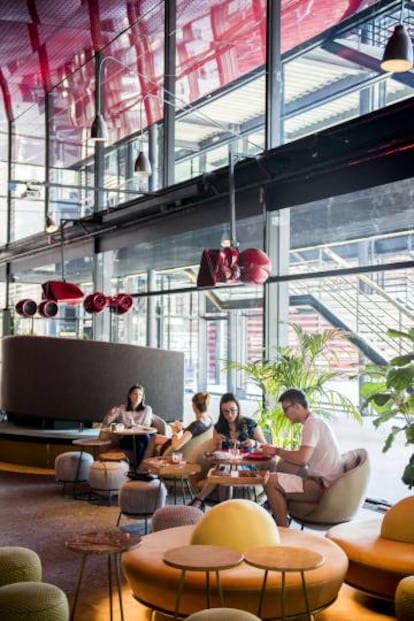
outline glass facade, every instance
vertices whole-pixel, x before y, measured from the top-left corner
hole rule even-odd
[[[222,286],[206,291],[197,290],[196,281],[202,248],[217,248],[230,231],[226,208],[216,215],[214,202],[201,203],[189,225],[182,196],[161,208],[167,217],[171,206],[183,201],[183,215],[160,226],[161,219],[150,207],[163,202],[162,192],[175,182],[180,192],[193,180],[225,202],[228,189],[226,180],[216,183],[216,173],[228,165],[230,152],[251,157],[266,150],[270,110],[275,115],[283,145],[314,135],[316,158],[319,140],[323,143],[325,130],[412,96],[411,72],[403,76],[380,72],[379,61],[386,38],[399,16],[393,3],[346,0],[332,2],[329,15],[306,2],[282,2],[275,21],[281,29],[276,51],[281,63],[274,67],[267,53],[266,1],[258,0],[195,3],[182,0],[176,3],[174,36],[165,36],[166,4],[154,1],[126,10],[123,3],[116,3],[118,12],[104,36],[105,50],[94,55],[86,34],[84,53],[78,48],[56,84],[24,107],[8,128],[1,122],[0,179],[0,236],[4,260],[0,266],[2,307],[11,317],[10,325],[3,320],[3,333],[55,335],[94,338],[185,351],[186,387],[219,391],[229,388],[244,396],[256,392],[241,372],[226,368],[226,360],[243,362],[259,358],[273,346],[293,341],[292,321],[314,332],[329,326],[341,327],[356,336],[339,351],[344,377],[349,377],[356,365],[374,355],[379,361],[393,355],[383,334],[389,326],[402,329],[413,327],[411,178],[365,187],[309,200],[305,188],[293,206],[278,205],[277,191],[266,219],[259,192],[245,209],[243,192],[236,193],[237,239],[241,248],[263,248],[272,255],[273,269],[269,286]],[[97,317],[85,312],[82,305],[60,304],[56,318],[24,318],[13,313],[16,302],[26,297],[40,303],[43,283],[63,276],[87,294],[100,290],[106,297],[128,292],[134,297],[132,312],[120,316],[107,309]],[[86,218],[86,225],[48,236],[42,232],[46,213],[58,221]],[[110,133],[105,145],[90,141],[90,126],[99,107]],[[96,214],[115,215],[128,207],[130,211],[122,225],[109,226],[95,234]],[[140,150],[149,153],[153,174],[147,179],[134,175],[134,163]],[[277,72],[280,107],[276,106],[265,74]],[[143,215],[139,201],[149,193],[153,201]],[[23,240],[36,236],[37,249],[32,255]],[[259,163],[265,181],[278,175]],[[55,42],[63,54],[62,42],[56,33]],[[170,76],[166,63],[174,69]]]

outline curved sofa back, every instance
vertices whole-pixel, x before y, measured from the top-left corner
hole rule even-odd
[[[50,419],[90,422],[99,422],[110,407],[125,402],[127,391],[132,384],[139,383],[145,387],[146,401],[158,415],[167,421],[182,418],[184,393],[184,357],[183,353],[137,346],[93,341],[48,337],[26,336],[11,336],[1,339],[2,353],[0,407],[7,411],[16,423],[21,418],[40,417]]]

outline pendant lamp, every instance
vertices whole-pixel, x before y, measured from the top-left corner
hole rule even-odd
[[[404,0],[402,0],[400,22],[395,28],[393,33],[389,39],[386,45],[381,63],[382,70],[388,72],[402,72],[409,71],[413,66],[413,45],[410,37],[405,27],[403,22]]]

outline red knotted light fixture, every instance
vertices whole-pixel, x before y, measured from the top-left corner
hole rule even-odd
[[[221,283],[229,284],[242,283],[254,285],[263,284],[269,277],[271,270],[271,262],[267,254],[261,249],[248,248],[240,253],[238,249],[239,245],[236,238],[236,217],[234,172],[235,162],[239,155],[229,152],[229,193],[230,215],[230,239],[222,241],[222,249],[207,249],[203,251],[197,279],[197,287],[211,287]]]
[[[131,295],[121,293],[114,296],[105,296],[105,294],[98,292],[96,292],[87,296],[84,301],[84,305],[85,311],[92,314],[96,314],[102,312],[105,308],[109,307],[110,311],[117,315],[122,315],[128,312],[133,307],[133,299]]]

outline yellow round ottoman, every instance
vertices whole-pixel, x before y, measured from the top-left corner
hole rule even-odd
[[[69,617],[69,605],[65,594],[62,590],[55,586],[47,583],[39,582],[20,582],[0,587],[0,617],[2,621],[68,621]]]
[[[206,545],[220,545],[235,549],[243,553],[252,548],[252,541],[255,547],[278,545],[280,540],[277,526],[271,515],[259,505],[249,500],[236,499],[223,502],[210,509],[198,522],[192,534],[191,544]]]
[[[248,612],[239,609],[227,608],[211,608],[213,609],[208,609],[197,612],[187,617],[186,621],[260,621],[260,618]]]
[[[36,552],[30,549],[22,547],[6,546],[8,547],[0,547],[0,586],[17,582],[30,581],[41,581],[42,577],[42,570],[41,561]]]
[[[182,572],[163,563],[163,556],[167,550],[177,547],[205,543],[235,547],[244,551],[265,545],[279,545],[304,547],[318,552],[325,557],[324,565],[307,573],[306,581],[311,611],[321,610],[335,600],[346,573],[348,562],[345,554],[337,545],[323,537],[288,528],[277,528],[273,520],[269,522],[263,514],[269,515],[254,503],[247,501],[233,500],[216,506],[223,507],[220,511],[209,510],[196,525],[184,526],[163,530],[144,536],[142,546],[122,555],[122,563],[125,576],[136,599],[151,609],[167,614],[174,611],[176,596]],[[264,572],[243,562],[235,567],[220,571],[220,580],[223,590],[225,606],[257,614]],[[185,577],[185,583],[180,600],[180,616],[186,616],[205,609],[206,599],[206,580],[203,572],[187,571]],[[281,576],[279,572],[270,572],[268,579],[262,614],[262,619],[266,620],[281,617]],[[300,573],[289,573],[286,577],[287,600],[286,605],[286,616],[303,615],[306,611]],[[211,608],[220,607],[215,578],[211,576]],[[227,539],[223,542],[220,530],[227,532]],[[246,502],[256,507],[244,506]],[[200,527],[204,523],[206,532]]]
[[[401,580],[397,586],[395,598],[395,608],[396,616],[398,621],[412,621],[414,618],[414,574],[413,576],[409,576]]]

